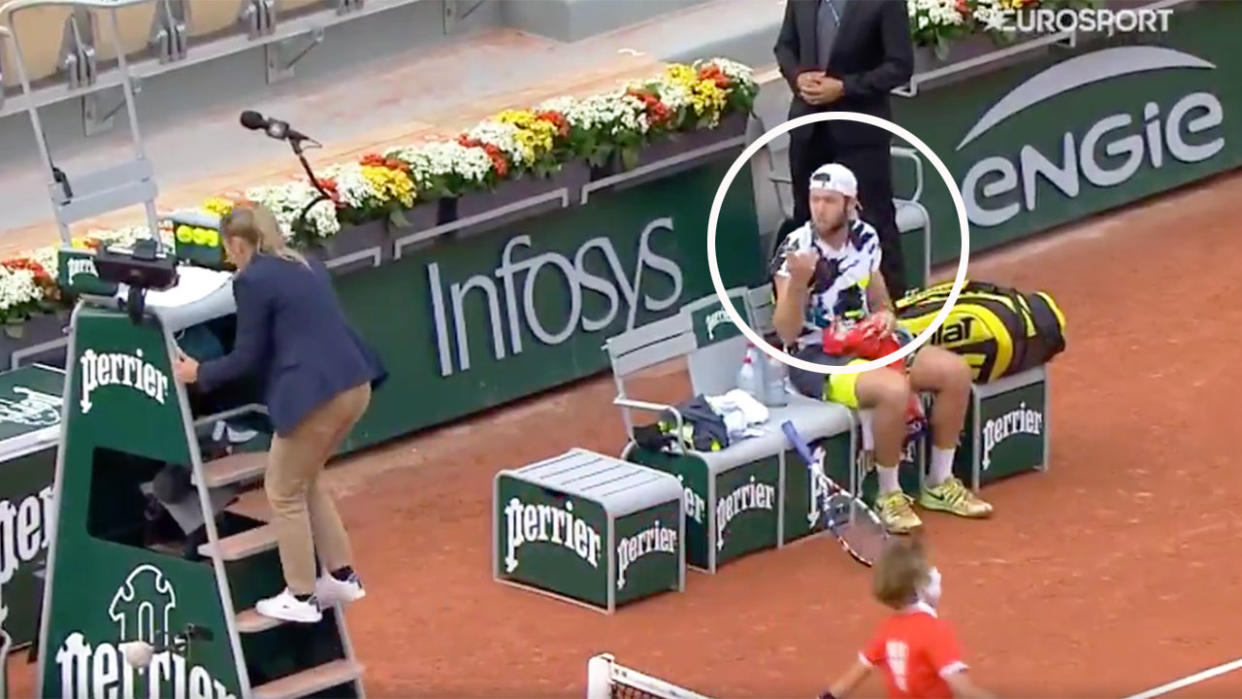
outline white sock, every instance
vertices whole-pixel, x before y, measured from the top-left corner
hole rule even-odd
[[[938,448],[933,446],[931,450],[930,468],[929,481],[931,486],[939,485],[952,476],[952,469],[955,452],[955,448],[945,449]]]
[[[878,490],[880,494],[885,494],[895,492],[901,490],[897,467],[883,467],[877,465],[876,469],[878,474],[879,486]]]

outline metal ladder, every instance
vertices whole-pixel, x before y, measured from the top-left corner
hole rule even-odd
[[[149,234],[158,241],[159,226],[155,203],[158,193],[152,165],[146,156],[138,121],[134,96],[136,90],[121,41],[117,10],[151,0],[14,0],[0,7],[0,29],[13,43],[16,68],[47,180],[47,185],[63,245],[71,242],[70,225],[106,213],[141,204],[145,207]],[[55,166],[35,101],[23,55],[21,38],[12,21],[13,14],[35,6],[66,6],[98,11],[108,17],[108,32],[114,47],[130,129],[133,158],[92,172],[79,173],[72,178]]]

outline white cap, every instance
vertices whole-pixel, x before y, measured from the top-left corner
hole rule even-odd
[[[857,198],[857,181],[853,172],[844,165],[837,163],[828,163],[815,170],[809,181],[809,187],[810,191],[821,190],[834,191],[852,198]]]

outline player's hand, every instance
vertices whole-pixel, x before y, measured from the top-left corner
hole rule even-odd
[[[870,334],[886,337],[892,334],[896,329],[897,325],[895,315],[889,310],[885,309],[872,314],[869,320]]]
[[[814,251],[809,249],[796,251],[789,254],[787,260],[791,280],[799,286],[806,286],[813,277],[818,259],[818,254]]]

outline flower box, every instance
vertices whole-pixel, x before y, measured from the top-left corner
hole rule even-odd
[[[317,259],[332,267],[334,272],[341,273],[360,268],[370,267],[392,260],[393,248],[388,219],[376,219],[355,224],[345,224],[335,236],[319,239],[313,244],[304,249],[305,254]],[[356,260],[348,262],[340,262],[341,259],[361,252],[373,250],[379,248],[379,261],[370,256],[361,256]]]
[[[563,188],[568,189],[568,200],[570,204],[578,202],[583,186],[590,181],[590,169],[584,162],[571,161],[564,164],[559,171],[548,177],[542,177],[529,173],[516,180],[507,180],[493,190],[468,193],[460,197],[441,199],[437,225],[450,223],[496,210],[514,203],[551,193]],[[510,212],[484,222],[489,227],[493,227],[499,220],[509,221],[532,216],[564,207],[564,200],[550,198],[544,201]]]
[[[13,358],[14,352],[25,351],[18,358],[23,365],[36,361],[53,362],[47,355],[65,352],[66,343],[33,354],[29,353],[32,348],[66,338],[66,334],[70,319],[70,312],[64,309],[49,313],[35,313],[23,322],[6,324],[0,334],[0,370],[7,370],[15,368],[17,364]]]
[[[750,113],[732,113],[723,117],[716,128],[706,128],[668,134],[658,137],[639,150],[632,168],[625,167],[620,152],[614,152],[604,165],[591,169],[591,181],[597,181],[664,160],[672,158],[736,138],[745,136]],[[722,151],[717,150],[703,156],[685,160],[677,168],[692,168],[706,159],[720,158]],[[741,152],[747,144],[738,143],[734,155]],[[665,176],[669,170],[663,170]]]
[[[734,112],[724,116],[716,128],[707,128],[670,134],[648,145],[640,151],[637,164],[639,167],[663,160],[675,157],[694,150],[704,148],[730,140],[745,136],[750,114]],[[745,147],[746,143],[739,143],[736,148],[739,154]],[[719,157],[719,151],[707,157]]]

